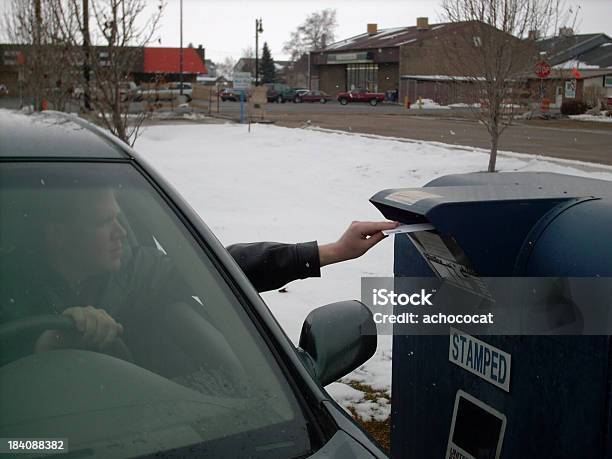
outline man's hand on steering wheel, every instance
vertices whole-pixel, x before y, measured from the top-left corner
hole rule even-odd
[[[94,348],[100,350],[106,350],[113,344],[116,338],[122,335],[123,331],[123,326],[115,321],[106,311],[89,306],[83,307],[74,307],[66,309],[62,314],[73,319],[80,336],[75,340],[74,335],[58,330],[47,330],[40,335],[34,346],[34,352],[41,352],[73,346],[81,347],[82,346]]]

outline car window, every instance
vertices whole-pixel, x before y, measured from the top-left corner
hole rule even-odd
[[[242,305],[215,266],[153,187],[130,163],[84,163],[3,163],[0,168],[0,345],[0,437],[68,438],[71,451],[83,451],[93,457],[134,456],[189,446],[209,457],[298,457],[311,450],[306,418],[287,380]],[[33,352],[41,334],[49,329],[66,308],[89,306],[104,311],[123,325],[122,346],[101,350],[67,342],[51,350]]]

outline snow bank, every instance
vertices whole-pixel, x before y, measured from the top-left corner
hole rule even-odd
[[[466,104],[468,103],[456,103],[452,104],[449,104],[448,107],[455,108],[480,108],[480,103]]]
[[[580,115],[569,115],[569,118],[573,120],[584,121],[602,122],[607,123],[612,123],[612,117],[601,115],[594,115],[582,114]]]
[[[411,109],[450,109],[450,107],[448,106],[441,105],[434,101],[430,99],[421,99],[421,103],[417,100],[413,102],[412,101]]]

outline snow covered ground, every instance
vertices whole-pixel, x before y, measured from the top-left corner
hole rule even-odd
[[[385,188],[418,187],[441,175],[485,170],[489,159],[487,152],[476,148],[454,146],[435,142],[415,141],[337,132],[318,129],[292,129],[266,125],[253,125],[249,134],[245,125],[182,124],[150,126],[136,145],[137,150],[165,176],[185,197],[224,244],[266,240],[288,242],[317,240],[323,243],[336,240],[352,220],[381,220],[381,215],[367,200],[375,193]],[[262,295],[289,337],[297,344],[303,320],[311,309],[336,301],[359,298],[361,276],[391,276],[393,267],[393,242],[391,237],[384,240],[360,259],[323,268],[322,278],[299,281],[289,284],[286,293],[274,291]],[[504,153],[497,159],[500,171],[550,171],[612,180],[612,168],[588,166],[577,162],[547,159],[515,153]],[[381,335],[376,356],[343,380],[357,381],[389,394],[391,390],[391,337]],[[381,397],[375,402],[364,400],[363,393],[341,383],[335,383],[326,388],[344,407],[353,406],[362,418],[384,419],[390,412],[389,400]]]
[[[608,116],[603,115],[605,114],[597,115],[582,114],[580,115],[569,115],[569,118],[573,120],[583,121],[604,122],[608,123],[612,123],[612,117]]]

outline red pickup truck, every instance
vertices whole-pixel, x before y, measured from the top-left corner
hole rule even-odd
[[[377,93],[369,92],[365,90],[361,89],[358,89],[347,92],[342,92],[337,95],[337,99],[342,105],[346,105],[350,102],[366,102],[375,107],[379,102],[383,102],[385,97],[385,93]]]

